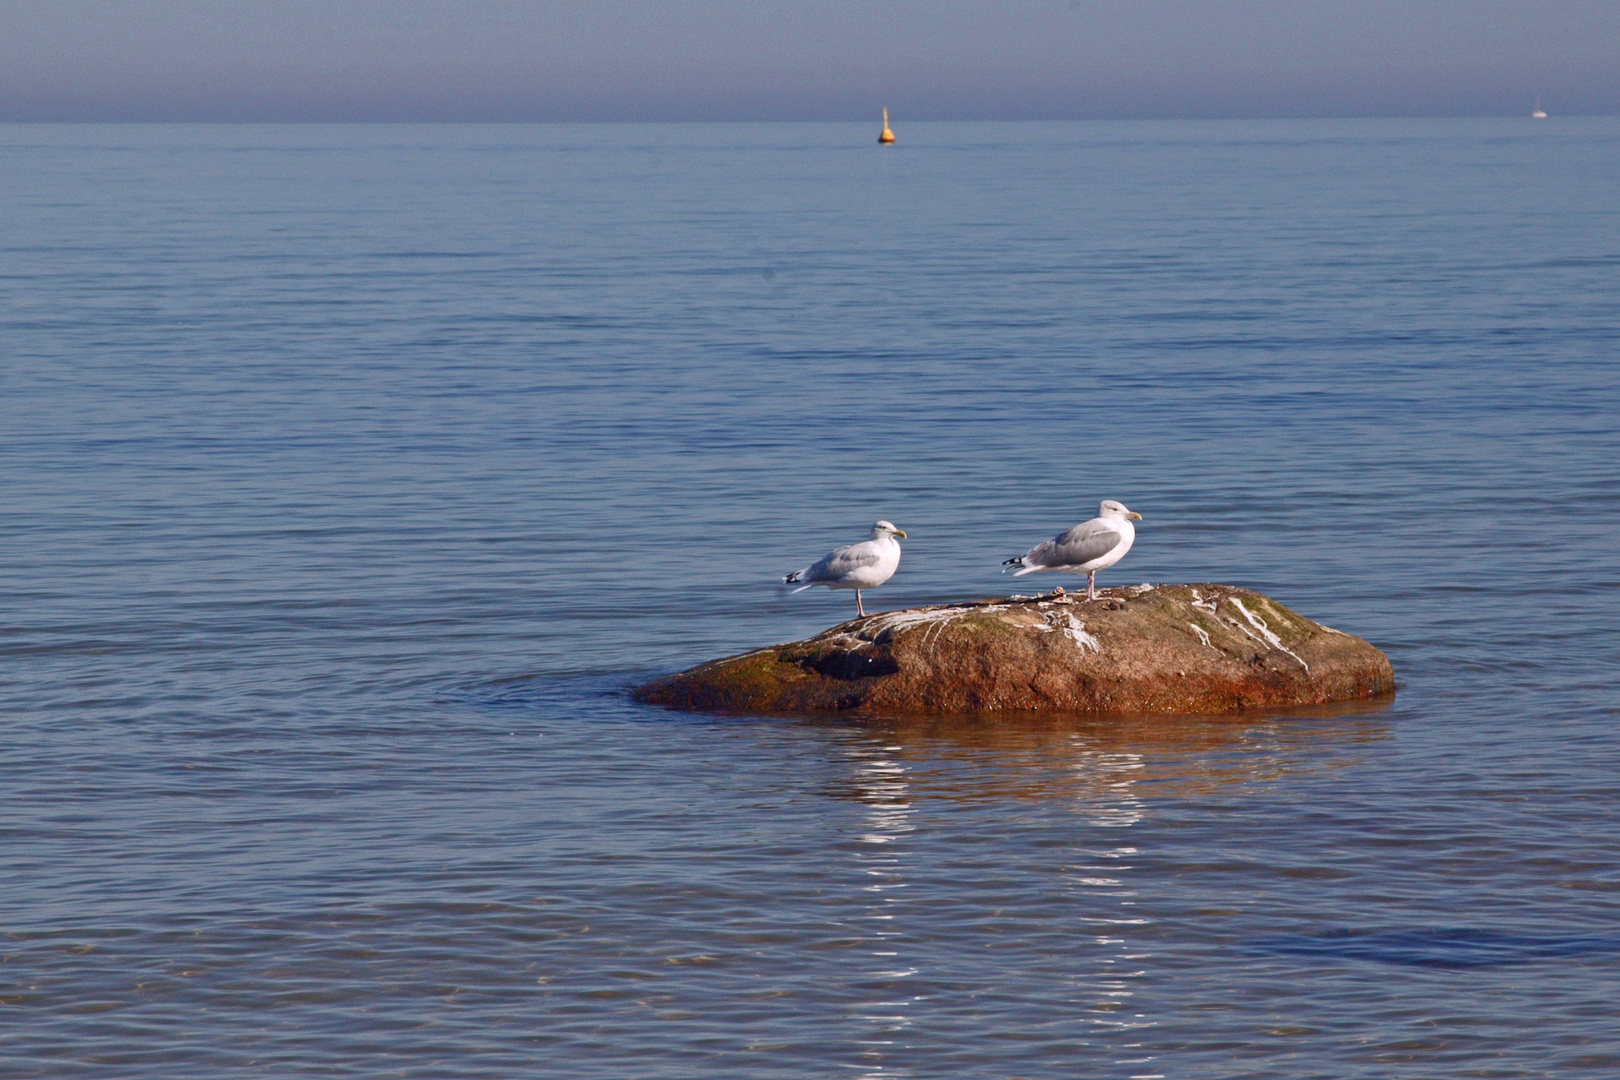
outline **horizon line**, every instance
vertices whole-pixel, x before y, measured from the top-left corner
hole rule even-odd
[[[454,118],[223,118],[193,117],[171,118],[125,118],[83,117],[55,118],[0,118],[0,125],[355,125],[569,125],[744,124],[849,124],[874,122],[870,116],[835,118]],[[1268,114],[1048,117],[953,117],[927,116],[902,120],[908,124],[966,123],[981,124],[1217,122],[1263,122],[1404,120],[1533,119],[1531,112],[1390,113]],[[1551,113],[1542,119],[1599,119],[1620,116],[1620,112]]]

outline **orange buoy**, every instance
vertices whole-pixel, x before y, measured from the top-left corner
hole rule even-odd
[[[879,144],[891,144],[895,142],[895,136],[889,126],[887,111],[886,106],[883,110],[883,127],[878,139]]]

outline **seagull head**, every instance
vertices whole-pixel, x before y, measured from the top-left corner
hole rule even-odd
[[[886,520],[880,520],[873,525],[871,535],[872,539],[880,539],[893,536],[907,538],[907,533]]]
[[[1124,518],[1134,520],[1142,520],[1141,514],[1131,511],[1123,504],[1115,500],[1103,500],[1100,506],[1099,516],[1106,518]]]

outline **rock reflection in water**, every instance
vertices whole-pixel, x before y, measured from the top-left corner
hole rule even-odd
[[[1137,796],[1206,794],[1234,784],[1264,783],[1290,775],[1345,767],[1355,762],[1357,748],[1389,738],[1390,724],[1376,717],[1390,705],[1384,700],[1312,707],[1252,716],[1222,717],[1006,714],[996,718],[944,716],[924,718],[861,717],[819,722],[847,730],[867,745],[880,746],[904,773],[913,794],[956,799],[1049,798],[1076,799],[1102,813],[1121,783],[1129,783]],[[828,793],[868,801],[871,793],[858,781],[847,790]],[[1122,781],[1108,762],[1125,761],[1130,754],[1129,780]]]
[[[1158,1022],[1143,987],[1155,978],[1151,907],[1136,865],[1148,855],[1138,827],[1152,815],[1154,798],[1192,798],[1352,764],[1360,747],[1389,738],[1390,725],[1362,708],[1334,707],[1301,715],[1234,718],[1051,716],[846,720],[833,724],[847,763],[846,779],[825,794],[862,805],[846,845],[852,856],[853,950],[862,958],[849,981],[857,1060],[848,1063],[870,1076],[922,1075],[941,1064],[926,1050],[949,1025],[1000,1026],[1010,1036],[1024,1024],[1029,985],[1063,986],[1069,1020],[1037,1036],[1055,1050],[1105,1056],[1130,1076],[1160,1076],[1148,1033]],[[1029,830],[1033,803],[1070,802],[1075,827],[1057,829],[1038,841],[1049,849],[1048,873],[1037,883],[996,857],[1003,836],[983,831],[1003,821],[1006,831]],[[974,925],[994,946],[982,956],[964,955],[944,928]]]

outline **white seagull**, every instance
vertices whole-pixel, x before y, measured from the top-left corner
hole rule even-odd
[[[1132,511],[1119,502],[1112,499],[1101,502],[1098,517],[1074,526],[1051,540],[1038,545],[1022,556],[1006,560],[1003,565],[1010,569],[1017,566],[1015,576],[1046,570],[1087,574],[1087,601],[1096,601],[1095,572],[1119,562],[1132,546],[1136,534],[1131,520],[1142,520],[1142,515]]]
[[[858,615],[865,616],[860,591],[882,585],[894,574],[900,562],[901,548],[895,537],[905,538],[907,534],[889,522],[880,520],[873,525],[870,540],[837,548],[810,566],[786,575],[783,584],[800,586],[792,591],[796,594],[816,585],[824,585],[832,589],[856,589]]]

